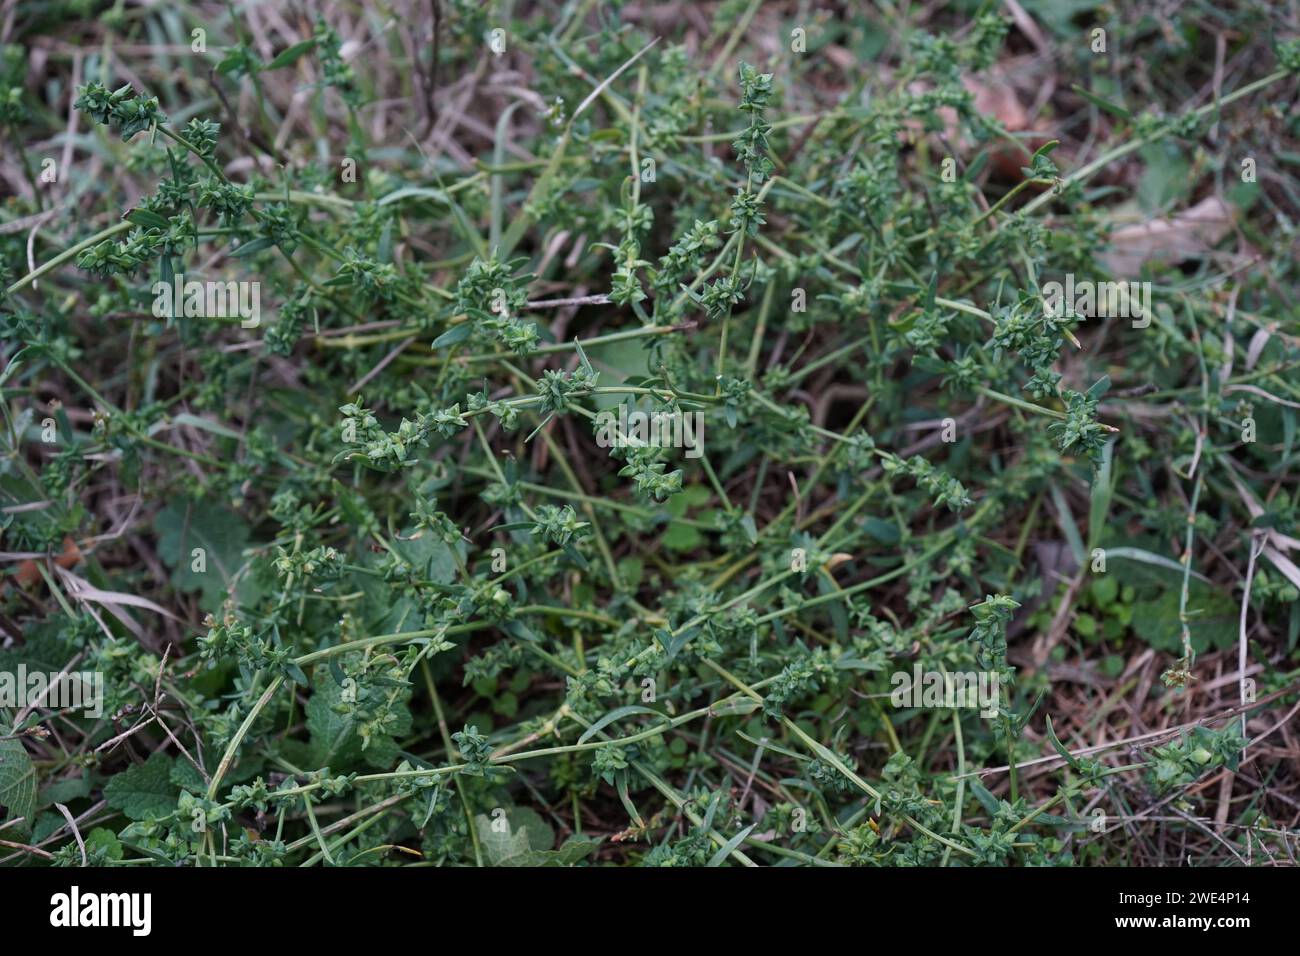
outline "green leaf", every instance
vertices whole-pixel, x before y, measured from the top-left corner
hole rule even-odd
[[[1112,467],[1115,440],[1113,439],[1103,446],[1100,464],[1094,475],[1091,489],[1088,534],[1088,548],[1093,549],[1099,545],[1106,520],[1109,514],[1114,489]]]
[[[240,245],[229,254],[231,258],[236,258],[248,256],[272,247],[276,244],[273,238],[262,236],[253,239]]]
[[[699,631],[698,626],[689,628],[674,636],[666,630],[656,632],[655,636],[665,648],[665,662],[671,662],[677,654]]]
[[[1122,106],[1098,95],[1077,84],[1071,84],[1071,89],[1079,95],[1108,113],[1129,120],[1133,119],[1133,114]]]
[[[1106,556],[1108,561],[1116,557],[1140,562],[1174,571],[1181,575],[1184,569],[1182,564],[1171,558],[1153,553],[1144,549],[1133,547],[1106,548]],[[1204,582],[1209,580],[1193,569],[1191,576]]]
[[[26,643],[0,650],[0,671],[17,672],[19,665],[25,665],[29,672],[42,671],[49,673],[59,673],[70,662],[76,653],[75,649],[60,637],[56,628],[37,626],[28,634]],[[8,730],[7,724],[0,731]]]
[[[701,546],[705,540],[704,536],[694,527],[680,522],[671,522],[659,541],[665,549],[676,552],[687,552],[692,551]]]
[[[177,758],[170,771],[169,779],[180,788],[195,793],[203,793],[206,789],[205,781],[197,768],[187,759]]]
[[[187,592],[202,591],[204,610],[216,611],[226,598],[228,585],[244,562],[242,553],[249,540],[248,529],[239,516],[222,506],[202,501],[171,504],[161,510],[154,519],[154,527],[158,534],[158,552],[164,563],[172,569],[172,584],[179,590]],[[196,564],[194,549],[203,549],[203,564]]]
[[[158,751],[151,756],[143,764],[131,767],[116,774],[104,788],[104,797],[109,807],[120,810],[130,819],[139,821],[164,817],[175,810],[180,791],[170,778],[174,760],[169,756]]]
[[[1150,214],[1162,213],[1189,195],[1194,178],[1191,174],[1191,163],[1185,151],[1176,144],[1167,141],[1149,144],[1138,151],[1145,166],[1137,187],[1137,197],[1143,211]]]
[[[457,546],[450,545],[436,536],[427,532],[417,537],[410,537],[414,530],[408,528],[393,544],[394,548],[406,560],[426,579],[439,584],[450,584],[456,579],[457,571],[456,555],[453,550]]]
[[[3,386],[22,365],[21,359],[33,348],[29,346],[17,350],[12,356],[4,369],[0,374],[0,386]]]
[[[489,865],[500,865],[534,851],[550,851],[554,844],[554,831],[535,810],[524,807],[510,807],[501,815],[478,814],[475,819],[480,842]],[[518,861],[505,865],[522,865]]]
[[[173,284],[175,273],[174,267],[171,255],[164,254],[160,257],[159,264],[159,279],[164,285],[169,286]],[[168,323],[170,328],[171,318],[169,316]]]
[[[963,181],[968,183],[974,182],[990,159],[991,153],[986,149],[978,153],[975,157],[968,165],[963,175]]]
[[[473,324],[469,322],[461,322],[445,331],[432,342],[431,348],[438,349],[456,344],[468,338],[473,330]]]
[[[100,827],[92,830],[85,836],[84,841],[87,851],[97,848],[104,849],[107,858],[114,861],[120,861],[123,857],[123,847],[117,835],[111,830]]]
[[[516,521],[495,525],[493,530],[499,532],[505,532],[519,530],[528,530],[531,534],[531,529],[535,527],[535,522],[531,521]]]
[[[169,223],[165,218],[149,210],[141,208],[136,208],[127,213],[124,217],[127,221],[147,229],[156,229],[166,231],[169,227]]]
[[[1049,715],[1046,719],[1046,727],[1049,740],[1054,749],[1066,760],[1068,765],[1073,769],[1077,770],[1079,766],[1078,760],[1063,745],[1055,733],[1053,725]]]
[[[35,768],[21,741],[16,739],[2,739],[0,743],[0,822],[8,822],[21,817],[23,822],[12,828],[10,832],[30,834],[34,820],[37,792]],[[5,715],[0,722],[7,731],[9,724],[9,715]]]
[[[1085,564],[1085,552],[1083,542],[1068,504],[1058,484],[1054,483],[1050,486],[1051,497],[1058,512],[1060,528],[1067,541],[1077,565],[1081,567]]]
[[[710,714],[714,716],[744,716],[755,712],[762,706],[759,702],[747,697],[739,697],[734,699],[718,703],[710,706]]]
[[[639,714],[648,714],[658,716],[663,716],[660,712],[647,707],[636,705],[628,705],[614,710],[606,714],[592,724],[578,739],[579,744],[585,743],[611,723],[628,716]]]
[[[30,844],[38,845],[57,831],[66,823],[65,818],[60,813],[49,810],[37,812],[36,821],[29,839]]]
[[[409,198],[421,198],[430,199],[445,203],[449,203],[449,196],[442,190],[430,187],[405,187],[386,194],[377,201],[376,205],[383,206]]]
[[[589,565],[585,558],[575,549],[571,543],[562,544],[562,549],[565,554],[576,566],[585,571],[589,570]]]
[[[732,852],[738,847],[755,827],[757,823],[752,823],[729,839],[713,856],[705,866],[712,868],[721,866]]]
[[[378,734],[371,738],[368,747],[360,734],[357,721],[338,710],[343,704],[342,689],[330,676],[327,668],[319,668],[313,674],[311,696],[306,706],[307,726],[310,735],[309,760],[315,767],[328,767],[336,771],[349,768],[363,762],[377,768],[390,769],[399,757],[399,748],[393,734]],[[411,717],[406,704],[400,701],[393,705],[398,719],[391,727],[397,738],[410,733]]]
[[[76,776],[66,779],[52,782],[43,787],[40,792],[39,805],[44,807],[56,803],[68,803],[88,796],[93,785],[89,774],[83,770]]]
[[[291,65],[315,47],[319,41],[315,36],[294,44],[282,51],[265,66],[263,71],[276,70]]]
[[[1047,156],[1057,148],[1060,144],[1060,140],[1051,140],[1044,143],[1035,150],[1031,158],[1031,165],[1033,160],[1037,160],[1040,156]]]
[[[712,828],[714,818],[719,808],[721,807],[723,794],[721,790],[715,790],[712,797],[709,802],[701,827],[705,832]]]
[[[968,784],[973,794],[989,814],[996,814],[1000,808],[1000,803],[996,797],[985,787],[977,781],[973,780],[968,780]]]
[[[1193,580],[1189,590],[1187,609],[1188,618],[1187,627],[1193,651],[1200,655],[1211,648],[1222,649],[1236,645],[1239,632],[1239,608],[1236,602],[1217,589]],[[1135,602],[1131,621],[1133,631],[1154,648],[1172,654],[1181,653],[1182,635],[1179,620],[1180,584],[1172,584],[1155,593],[1147,592]]]
[[[182,425],[195,427],[226,438],[242,441],[243,436],[237,431],[210,419],[190,413],[185,412],[170,417],[170,422],[175,425]]]
[[[571,866],[586,858],[600,845],[600,841],[581,836],[572,836],[556,850],[532,850],[509,857],[501,861],[500,865],[510,867],[538,867]]]

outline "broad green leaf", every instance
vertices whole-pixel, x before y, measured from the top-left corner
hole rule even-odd
[[[463,545],[449,545],[431,533],[426,532],[418,537],[409,537],[415,529],[406,529],[398,540],[393,541],[394,549],[415,567],[422,577],[439,584],[449,584],[455,581],[457,573],[457,562],[452,550],[455,546],[460,549],[461,558],[465,557]]]
[[[172,782],[182,789],[195,793],[203,793],[206,789],[206,785],[198,769],[187,759],[180,757],[175,760],[170,772],[169,777]]]
[[[93,782],[89,774],[85,770],[70,778],[49,783],[40,790],[39,805],[44,807],[56,803],[65,803],[88,796],[92,790]]]
[[[340,710],[344,707],[343,690],[330,676],[326,668],[318,668],[313,674],[311,696],[306,706],[307,726],[310,736],[309,759],[313,767],[328,767],[336,771],[347,769],[363,762],[376,768],[389,769],[399,758],[399,748],[393,735],[383,734],[372,737],[367,746],[359,731],[358,722]],[[405,703],[399,700],[394,706],[398,718],[392,729],[398,738],[410,733],[411,717]],[[358,687],[358,695],[364,692]]]
[[[701,546],[705,541],[704,537],[695,527],[679,522],[671,522],[660,540],[661,545],[668,550],[676,552],[687,552],[692,551]]]
[[[1236,645],[1239,632],[1239,609],[1238,604],[1218,590],[1192,580],[1187,603],[1188,631],[1194,653],[1201,654],[1212,648],[1222,649]],[[1180,586],[1174,585],[1158,591],[1142,590],[1134,604],[1131,622],[1133,630],[1154,648],[1172,654],[1181,653],[1182,631],[1179,621]]]
[[[600,841],[580,836],[572,836],[556,850],[532,850],[504,859],[500,865],[511,867],[540,867],[571,866],[586,858],[598,848]]]
[[[181,591],[202,591],[204,609],[215,611],[226,598],[228,585],[244,562],[242,552],[249,539],[248,528],[238,516],[223,506],[201,501],[169,504],[155,516],[154,527],[158,534],[158,551],[161,558],[172,570],[172,584]],[[202,555],[195,554],[195,549],[202,549]]]
[[[1144,164],[1144,171],[1138,183],[1137,198],[1143,210],[1150,214],[1167,212],[1173,206],[1188,196],[1194,178],[1190,175],[1190,163],[1184,150],[1175,143],[1168,140],[1143,146],[1138,153]]]
[[[158,752],[153,754],[142,764],[131,767],[114,775],[104,788],[104,796],[108,806],[120,810],[129,818],[137,821],[164,817],[175,810],[180,791],[170,778],[173,762],[171,756]]]
[[[102,827],[93,829],[85,837],[84,842],[88,852],[95,848],[103,848],[109,860],[120,861],[123,857],[123,847],[117,835],[111,830]]]
[[[22,817],[22,822],[13,827],[12,832],[26,834],[31,832],[35,814],[37,790],[35,768],[20,739],[0,739],[0,822],[8,822]],[[0,712],[0,724],[7,733],[13,715],[6,712]]]
[[[505,814],[478,814],[475,819],[480,842],[487,860],[492,865],[499,865],[533,851],[550,851],[554,843],[554,831],[535,810],[524,807],[505,808]]]

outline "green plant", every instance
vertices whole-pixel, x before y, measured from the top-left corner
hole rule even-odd
[[[103,676],[103,714],[0,701],[0,857],[10,864],[82,865],[83,851],[54,804],[92,808],[83,858],[96,865],[1050,865],[1131,860],[1130,825],[1092,831],[1086,806],[1114,816],[1173,796],[1194,815],[1211,772],[1255,793],[1222,835],[1182,828],[1206,864],[1286,841],[1293,770],[1253,766],[1252,749],[1297,697],[1300,574],[1287,556],[1297,533],[1294,260],[1296,117],[1267,103],[1296,91],[1296,42],[1232,31],[1229,78],[1213,72],[1214,40],[1190,15],[1113,14],[1125,60],[1154,68],[1124,84],[1080,42],[1102,9],[1045,21],[1063,57],[1045,115],[1051,136],[982,106],[1010,28],[996,4],[860,11],[804,24],[798,4],[721,3],[707,34],[684,22],[663,37],[619,4],[570,4],[557,16],[462,3],[437,4],[432,68],[392,36],[313,4],[310,35],[276,34],[270,60],[232,9],[185,4],[213,47],[173,65],[164,49],[130,69],[112,53],[87,54],[78,90],[61,53],[38,88],[13,47],[0,60],[0,113],[29,167],[26,188],[0,208],[3,592],[0,673],[73,667]],[[1114,276],[1130,193],[1191,247],[1177,257],[1146,256],[1134,276],[1158,289],[1145,324],[1048,308],[1045,286],[1062,275]],[[1226,269],[1177,212],[1209,194],[1231,194],[1241,235],[1269,261]],[[157,9],[98,24],[65,4],[70,39],[191,42]],[[979,676],[992,701],[893,704],[890,684],[911,671]],[[66,124],[69,98],[78,126],[55,194],[30,163]],[[481,56],[504,58],[527,79],[521,98],[474,74]],[[257,283],[258,315],[208,307],[229,283]],[[1246,719],[1237,717],[1238,685],[1204,678],[1236,669],[1239,652],[1256,664]],[[1272,157],[1268,177],[1238,177],[1241,149]],[[1232,3],[1237,26],[1261,22],[1269,6]],[[471,76],[459,106],[437,77]],[[1158,146],[1180,174],[1132,158]],[[24,6],[17,36],[45,28]],[[840,69],[846,51],[881,70]],[[192,84],[214,68],[215,101]],[[793,51],[792,28],[817,42]]]

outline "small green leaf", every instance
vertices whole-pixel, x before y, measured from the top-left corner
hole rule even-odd
[[[984,808],[990,814],[996,814],[1000,808],[1000,802],[990,791],[977,781],[969,779],[968,784],[972,792]]]
[[[238,246],[234,251],[230,253],[230,258],[237,258],[249,256],[275,246],[275,240],[264,236],[255,238]]]
[[[1077,84],[1071,84],[1071,89],[1082,97],[1110,114],[1129,120],[1133,119],[1133,114],[1122,106],[1092,92]]]
[[[578,739],[579,744],[584,743],[611,723],[624,717],[639,714],[646,714],[658,716],[663,716],[660,712],[647,707],[636,705],[628,705],[614,710],[606,714],[592,724]]]
[[[1051,718],[1049,715],[1046,719],[1046,727],[1049,740],[1054,749],[1066,760],[1071,769],[1077,770],[1079,766],[1078,760],[1064,746],[1058,738],[1055,732]]]
[[[147,229],[168,230],[169,222],[161,216],[149,210],[141,208],[136,208],[127,213],[124,217],[127,221]]]
[[[666,656],[666,661],[671,662],[677,654],[699,631],[699,627],[692,627],[675,636],[667,631],[656,632],[656,637],[665,648]]]
[[[294,44],[282,51],[276,56],[264,67],[264,71],[276,70],[291,65],[315,47],[319,41],[315,36]]]
[[[732,852],[745,840],[757,824],[750,824],[732,837],[716,852],[706,865],[710,868],[721,866]]]
[[[474,325],[470,322],[461,322],[445,331],[432,342],[431,348],[436,349],[444,348],[461,342],[470,337]]]
[[[0,374],[0,386],[4,385],[22,365],[21,359],[28,353],[33,351],[32,347],[28,346],[15,351],[4,369]]]

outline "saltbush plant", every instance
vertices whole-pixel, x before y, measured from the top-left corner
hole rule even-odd
[[[103,681],[100,714],[47,699],[0,701],[0,847],[12,865],[1050,865],[1287,860],[1296,768],[1278,761],[1297,690],[1296,287],[1297,25],[1263,2],[1145,12],[1090,4],[1028,4],[1014,23],[997,2],[819,12],[808,5],[729,0],[669,19],[617,3],[483,4],[449,0],[424,22],[370,4],[304,5],[310,16],[282,18],[209,3],[90,12],[78,2],[19,7],[0,59],[10,198],[0,207],[3,591],[0,673],[84,671]],[[1050,305],[1046,287],[1064,276],[1151,284],[1148,313],[1107,317]],[[925,693],[900,705],[898,674],[971,673],[994,692],[989,711]],[[1232,223],[1213,238],[1181,216],[1194,205]],[[1145,221],[1136,266],[1113,258]]]

